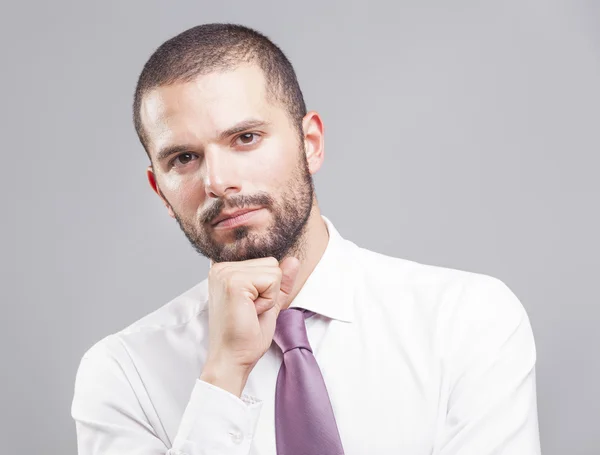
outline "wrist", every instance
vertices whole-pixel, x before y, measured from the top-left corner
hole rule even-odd
[[[251,370],[250,368],[233,365],[218,360],[207,361],[199,378],[204,381],[227,391],[241,398],[241,396]]]

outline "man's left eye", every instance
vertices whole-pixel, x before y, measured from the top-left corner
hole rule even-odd
[[[258,136],[254,133],[246,133],[241,135],[240,135],[237,140],[243,145],[248,145],[254,143],[258,138]]]

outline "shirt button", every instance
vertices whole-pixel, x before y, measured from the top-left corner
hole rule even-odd
[[[232,441],[236,444],[240,444],[243,440],[243,436],[241,432],[239,431],[235,431],[235,430],[230,433],[231,435]]]

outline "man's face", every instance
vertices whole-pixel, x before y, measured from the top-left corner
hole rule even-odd
[[[284,107],[267,95],[263,73],[256,65],[245,65],[230,71],[209,73],[190,82],[160,87],[145,95],[141,108],[141,117],[148,139],[148,148],[154,168],[149,171],[149,179],[196,250],[216,262],[245,260],[260,257],[274,256],[280,261],[286,254],[301,250],[305,227],[312,208],[314,188],[304,152],[304,144]],[[248,209],[258,209],[240,217],[215,223],[223,214]]]

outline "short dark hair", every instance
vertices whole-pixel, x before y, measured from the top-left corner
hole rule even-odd
[[[244,63],[256,63],[264,73],[267,87],[267,95],[285,105],[292,122],[301,133],[302,120],[306,113],[305,104],[293,66],[278,46],[263,34],[246,26],[231,24],[212,23],[193,27],[164,42],[148,59],[139,77],[136,87],[133,106],[133,116],[136,132],[149,157],[147,145],[148,140],[141,121],[140,109],[143,96],[157,87],[182,82],[189,82],[198,76],[218,70],[228,70]]]

